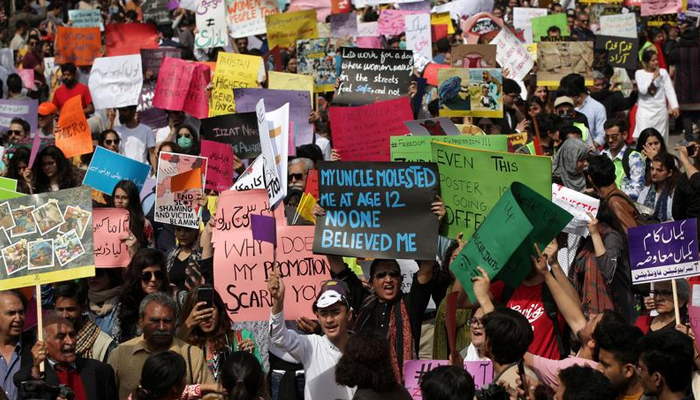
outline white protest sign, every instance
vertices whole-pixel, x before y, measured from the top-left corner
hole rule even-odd
[[[270,201],[270,205],[274,205],[284,198],[280,181],[276,166],[274,151],[270,137],[269,124],[266,117],[266,113],[263,98],[256,104],[256,112],[261,145],[261,155],[258,157],[263,159],[263,167],[265,183]]]
[[[496,60],[503,69],[508,69],[509,76],[505,77],[521,82],[534,66],[534,62],[528,51],[520,41],[508,30],[502,29],[490,44],[497,45]]]
[[[429,59],[432,57],[431,32],[431,27],[430,14],[425,13],[423,14],[417,14],[405,15],[406,41],[407,49],[412,50],[414,54],[419,54]]]
[[[613,36],[631,38],[637,38],[638,34],[637,32],[636,17],[635,13],[628,13],[626,14],[622,14],[603,16],[600,17],[600,34],[606,36]]]
[[[278,175],[280,178],[283,197],[285,197],[287,192],[287,182],[288,178],[287,171],[287,162],[289,150],[289,102],[276,110],[265,113],[268,122],[270,139],[275,157],[275,163]]]
[[[69,19],[71,23],[71,27],[99,27],[102,31],[104,28],[101,18],[100,10],[68,10]]]
[[[255,189],[265,189],[264,171],[263,170],[264,161],[262,157],[257,157],[253,163],[249,165],[247,169],[241,174],[231,188],[231,190],[244,191]]]
[[[276,0],[226,0],[228,25],[232,37],[237,38],[263,34],[267,33],[266,32],[265,16],[279,13],[278,4]]]
[[[358,22],[358,35],[356,36],[363,37],[378,37],[378,21],[372,22]]]
[[[100,109],[124,107],[138,104],[138,102],[143,82],[143,76],[141,58],[140,54],[135,55],[117,56],[96,58],[90,73],[88,84],[95,108]]]
[[[436,6],[431,11],[432,14],[439,13],[450,12],[450,16],[452,20],[461,20],[461,17],[467,18],[482,12],[492,12],[494,5],[494,0],[458,0]]]
[[[532,18],[546,16],[548,11],[546,8],[533,8],[517,7],[513,9],[513,26],[518,29],[522,29],[524,32],[524,38],[527,43],[533,43],[532,30],[532,24],[531,22]]]
[[[600,204],[600,200],[586,195],[558,184],[552,184],[552,202],[574,216],[574,217],[563,230],[564,232],[584,236],[588,235],[587,225],[591,218],[586,213],[590,213],[595,216],[597,214]]]
[[[195,14],[198,31],[195,40],[195,47],[202,49],[220,47],[225,47],[228,43],[228,29],[226,15],[226,6],[223,0],[216,1],[202,0],[198,0]]]

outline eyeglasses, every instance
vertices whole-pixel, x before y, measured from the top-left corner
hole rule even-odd
[[[15,135],[20,136],[24,133],[22,131],[16,130],[8,130],[7,132],[8,136]]]
[[[288,178],[290,181],[295,180],[299,181],[300,180],[303,178],[303,173],[294,173],[288,175]]]
[[[389,276],[392,278],[397,278],[401,276],[401,275],[400,271],[396,271],[394,270],[392,271],[383,271],[376,274],[375,275],[375,279],[383,279]]]
[[[158,271],[150,272],[152,271],[142,272],[141,277],[142,281],[147,282],[149,282],[155,279],[156,281],[161,280],[163,280],[164,275],[162,271]]]
[[[615,141],[619,139],[620,138],[620,134],[613,134],[609,135],[605,135],[606,140],[613,140]]]
[[[673,296],[673,292],[669,290],[655,290],[650,292],[651,296],[656,297],[665,298],[669,298]]]
[[[480,318],[473,317],[468,320],[468,324],[471,325],[483,326],[483,320],[484,319]]]
[[[103,142],[107,145],[113,145],[111,144],[118,145],[120,143],[120,139],[118,138],[114,139],[107,139]]]

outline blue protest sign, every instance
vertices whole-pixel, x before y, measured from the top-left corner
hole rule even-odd
[[[97,147],[95,151],[87,172],[82,183],[106,194],[111,195],[117,183],[122,180],[130,180],[134,182],[140,191],[151,169],[149,165],[138,162],[119,154],[108,150],[102,147]]]

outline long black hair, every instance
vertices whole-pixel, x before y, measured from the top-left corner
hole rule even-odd
[[[64,154],[58,147],[52,145],[46,147],[39,152],[32,167],[32,171],[35,178],[35,193],[43,193],[51,191],[51,185],[49,177],[43,172],[43,157],[51,157],[56,164],[57,172],[57,181],[59,190],[63,189],[74,188],[82,184],[77,177],[77,173],[74,167]]]
[[[259,362],[255,356],[247,352],[241,351],[233,352],[230,357],[226,359],[221,369],[221,384],[228,394],[228,399],[233,400],[252,400],[260,397],[267,398],[267,391],[265,385],[265,375]]]
[[[184,390],[184,380],[186,372],[186,363],[183,356],[172,351],[164,351],[149,356],[142,369],[141,375],[140,384],[132,396],[135,400],[152,400],[166,397],[174,388]]]
[[[145,232],[145,218],[141,204],[139,191],[136,185],[131,180],[120,180],[112,191],[111,206],[114,207],[114,197],[117,189],[121,189],[127,194],[128,200],[128,205],[130,228],[131,233],[134,235],[140,248],[145,248],[149,246],[148,239]]]
[[[17,180],[17,191],[22,193],[29,194],[29,189],[19,168],[19,163],[24,163],[26,167],[31,169],[29,163],[31,152],[29,148],[23,147],[19,147],[14,153],[13,157],[9,160],[5,177]]]

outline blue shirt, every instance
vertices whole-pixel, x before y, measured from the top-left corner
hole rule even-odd
[[[607,117],[606,111],[604,106],[589,95],[583,103],[580,108],[576,108],[577,111],[585,115],[588,121],[588,126],[594,142],[601,146],[606,144],[604,125],[606,121]]]
[[[9,362],[0,353],[0,381],[2,388],[5,392],[9,400],[16,400],[18,390],[13,381],[15,373],[19,371],[21,364],[21,357],[22,349],[21,338],[16,345]]]

